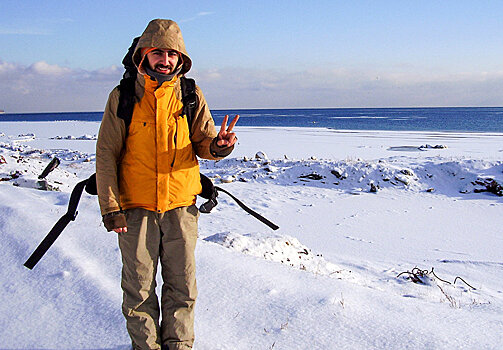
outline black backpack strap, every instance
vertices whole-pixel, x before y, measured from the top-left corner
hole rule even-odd
[[[227,191],[219,187],[213,185],[212,181],[209,178],[202,174],[200,174],[201,179],[202,191],[200,196],[209,200],[202,204],[199,209],[203,213],[210,213],[211,211],[218,203],[217,201],[218,191],[220,191],[230,196],[241,208],[254,217],[274,230],[280,229],[279,227],[261,215],[251,209],[230,193]]]
[[[24,264],[25,267],[32,269],[44,255],[52,245],[69,223],[70,221],[74,221],[78,213],[77,208],[79,202],[84,188],[88,189],[87,184],[94,181],[94,187],[96,187],[95,182],[95,173],[91,177],[78,183],[72,191],[69,202],[67,211],[57,222],[39,245]],[[92,183],[88,186],[93,187]]]
[[[251,209],[230,193],[227,191],[219,187],[215,186],[215,189],[219,191],[223,192],[230,196],[239,206],[249,214],[268,226],[272,229],[275,230],[279,229],[279,226],[276,225],[261,215]]]
[[[96,195],[98,194],[97,189],[96,177],[96,173],[93,173],[86,181],[85,190],[88,194],[92,195]]]
[[[56,168],[59,166],[60,162],[59,158],[55,157],[51,160],[51,161],[46,167],[43,171],[38,177],[38,179],[42,180],[43,179]]]
[[[181,80],[181,86],[183,107],[182,114],[187,116],[187,120],[190,134],[191,135],[192,124],[198,104],[198,100],[196,92],[196,87],[195,80],[191,78],[187,78],[184,76],[182,76],[180,82]]]
[[[117,116],[124,120],[126,128],[126,135],[128,134],[129,124],[130,126],[135,102],[135,83],[137,75],[137,69],[133,61],[133,54],[134,52],[140,37],[136,37],[133,41],[122,61],[125,71],[118,87],[120,93],[119,96],[119,101],[117,111]]]

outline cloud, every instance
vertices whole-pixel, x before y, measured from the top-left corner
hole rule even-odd
[[[2,74],[4,72],[14,71],[16,67],[16,65],[12,63],[4,62],[0,61],[0,74]]]
[[[63,75],[71,72],[70,68],[61,67],[57,65],[51,65],[43,61],[39,61],[31,65],[26,71],[34,74],[47,75]]]
[[[194,71],[193,74],[203,90],[211,108],[253,108],[356,107],[461,106],[503,106],[503,72],[491,72],[447,74],[432,74],[384,72],[340,69],[326,70],[318,69],[299,71],[293,71],[237,69],[222,69],[207,71]]]
[[[22,112],[95,111],[103,110],[109,93],[118,83],[122,75],[122,70],[115,66],[91,71],[79,69],[77,70],[50,64],[40,61],[28,66],[0,61],[0,104],[0,109],[13,113]]]
[[[179,23],[185,23],[190,22],[196,20],[201,17],[212,15],[215,13],[213,12],[205,11],[207,12],[200,12],[195,15],[195,16],[185,19],[180,20]]]
[[[16,28],[16,27],[12,28],[0,27],[0,35],[33,35],[37,36],[44,35],[51,35],[50,31],[34,28],[25,28],[27,27],[20,28]]]
[[[194,77],[204,93],[211,109],[273,108],[386,107],[467,106],[503,106],[503,72],[456,73],[432,73],[337,69],[316,69],[293,71],[270,69],[223,68],[225,69],[191,70],[188,77]],[[0,61],[0,108],[10,112],[103,111],[109,93],[120,81],[123,71],[120,66],[111,66],[95,70],[72,69],[39,61],[28,66]]]
[[[75,22],[75,20],[71,18],[67,17],[52,18],[50,19],[33,16],[35,17],[30,18],[30,22],[23,25],[18,24],[0,24],[0,35],[22,35],[41,36],[54,35],[54,29],[62,24],[65,24]]]

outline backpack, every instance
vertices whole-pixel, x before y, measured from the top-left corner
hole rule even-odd
[[[84,189],[88,194],[97,195],[96,174],[92,174],[89,178],[78,183],[74,188],[71,193],[67,211],[56,223],[50,231],[23,265],[31,270],[43,256],[70,222],[75,220],[78,213],[77,207]],[[125,72],[117,88],[119,89],[119,101],[117,111],[117,116],[124,120],[126,128],[126,138],[131,121],[135,102],[135,82],[137,74],[137,70],[132,59],[133,54],[140,37],[135,37],[122,62],[125,68]],[[279,227],[267,219],[251,209],[234,196],[227,191],[217,186],[206,176],[200,173],[202,192],[198,195],[208,200],[199,207],[199,211],[203,213],[210,213],[213,208],[218,204],[217,198],[218,192],[222,192],[228,195],[245,211],[274,230],[277,230]],[[188,78],[181,76],[181,84],[183,108],[182,113],[186,115],[189,129],[190,132],[198,102],[196,92],[196,85],[194,79]],[[55,168],[54,163],[60,163],[55,157],[42,173],[46,175]]]

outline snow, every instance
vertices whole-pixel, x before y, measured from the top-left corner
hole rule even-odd
[[[240,209],[230,197],[221,192],[211,214],[200,214],[200,236],[196,252],[199,296],[196,308],[196,350],[247,349],[500,349],[503,339],[503,237],[502,233],[503,199],[498,191],[503,183],[503,134],[489,133],[350,131],[314,128],[235,127],[240,142],[231,156],[221,162],[201,161],[201,170],[217,184],[281,227],[275,232]],[[79,213],[32,271],[22,265],[66,209],[72,186],[94,172],[94,148],[99,122],[1,122],[0,129],[0,220],[1,256],[0,349],[129,349],[130,343],[121,312],[120,256],[115,235],[107,232],[102,225],[96,197],[84,194],[78,207]],[[37,178],[54,156],[62,163],[43,180]]]

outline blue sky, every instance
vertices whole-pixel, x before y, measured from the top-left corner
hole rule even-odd
[[[503,11],[503,1],[336,1],[184,1],[179,4],[169,1],[48,1],[0,0],[0,108],[10,112],[77,111],[102,111],[108,94],[121,77],[121,60],[133,37],[139,35],[152,18],[170,18],[178,22],[182,30],[188,51],[194,63],[193,68],[188,75],[196,78],[212,108],[355,107],[446,106],[503,106],[503,25],[498,22]]]

